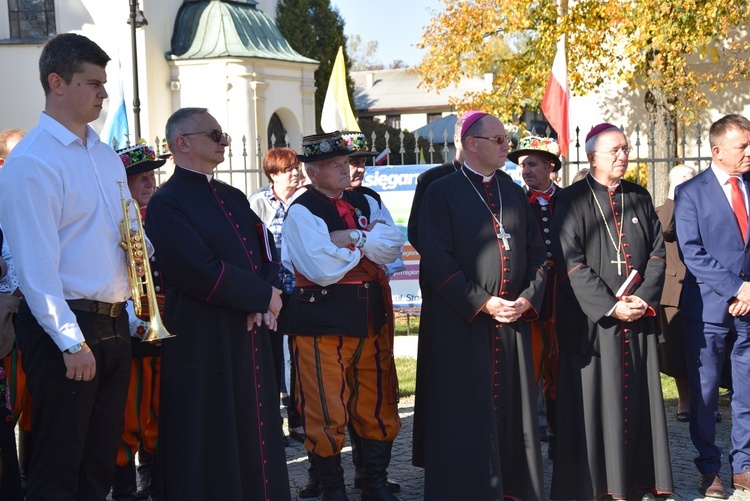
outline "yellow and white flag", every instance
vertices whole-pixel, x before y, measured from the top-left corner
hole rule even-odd
[[[349,101],[346,84],[346,71],[343,53],[343,47],[340,46],[333,66],[325,98],[321,115],[321,129],[327,133],[337,131],[346,131],[359,132],[360,129],[356,120]]]

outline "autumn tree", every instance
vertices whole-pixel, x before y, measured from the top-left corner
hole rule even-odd
[[[276,22],[279,29],[295,51],[305,56],[319,61],[319,66],[315,73],[315,82],[316,88],[315,99],[316,127],[320,133],[320,119],[323,105],[331,73],[339,46],[344,46],[344,57],[347,69],[347,86],[350,102],[352,102],[354,84],[348,72],[350,61],[346,50],[347,40],[344,31],[344,22],[337,9],[331,6],[330,0],[279,0],[277,7],[277,15]]]
[[[644,0],[612,1],[590,0],[563,1],[562,16],[554,0],[474,0],[466,3],[442,0],[443,12],[435,12],[430,25],[424,28],[420,47],[428,51],[418,68],[426,85],[438,90],[458,82],[462,76],[484,73],[487,68],[486,45],[499,37],[507,43],[509,51],[493,61],[495,77],[492,91],[469,93],[462,102],[456,104],[459,109],[478,107],[492,112],[508,122],[521,115],[523,109],[538,109],[550,71],[558,39],[566,35],[569,86],[574,95],[584,95],[613,82],[623,83],[627,93],[641,95],[650,123],[654,124],[652,157],[665,158],[676,153],[677,125],[699,120],[709,106],[709,96],[750,77],[748,23],[750,8],[747,1],[707,0]],[[666,168],[649,177],[649,187],[659,204],[667,194]],[[672,151],[667,150],[667,133],[672,135]]]

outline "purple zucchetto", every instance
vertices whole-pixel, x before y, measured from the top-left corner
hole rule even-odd
[[[593,137],[607,130],[614,128],[619,130],[618,127],[610,123],[604,122],[593,127],[589,132],[586,137],[585,142],[587,142]]]
[[[463,114],[458,120],[462,121],[461,134],[461,138],[465,137],[466,132],[472,125],[485,116],[489,114],[476,110],[470,110]]]

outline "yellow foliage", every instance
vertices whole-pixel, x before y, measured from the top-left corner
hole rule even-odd
[[[644,187],[647,187],[648,177],[648,164],[644,162],[636,164],[629,164],[628,168],[624,176],[623,176],[625,180],[633,182],[639,184]]]
[[[472,107],[479,107],[506,120],[520,115],[523,109],[538,107],[540,103],[555,53],[557,41],[562,34],[566,35],[569,84],[574,94],[584,94],[609,81],[622,81],[634,88],[653,90],[664,100],[655,104],[675,113],[683,121],[693,121],[708,104],[706,93],[738,80],[750,78],[750,66],[748,62],[750,7],[748,1],[706,0],[581,0],[567,2],[570,7],[564,15],[559,15],[555,0],[480,0],[464,1],[442,0],[442,10],[433,12],[432,23],[424,28],[420,47],[428,50],[418,69],[426,86],[438,90],[456,82],[464,75],[473,75],[489,66],[494,67],[495,79],[492,91],[469,93],[457,104],[460,112]],[[502,37],[507,45],[496,45],[496,37]]]

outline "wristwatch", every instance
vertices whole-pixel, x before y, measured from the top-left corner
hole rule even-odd
[[[72,346],[65,350],[65,353],[71,354],[75,354],[81,351],[83,347],[83,343],[79,343],[77,344]]]
[[[356,246],[359,241],[361,237],[361,233],[359,230],[353,229],[349,232],[349,236],[351,240],[351,245]]]

